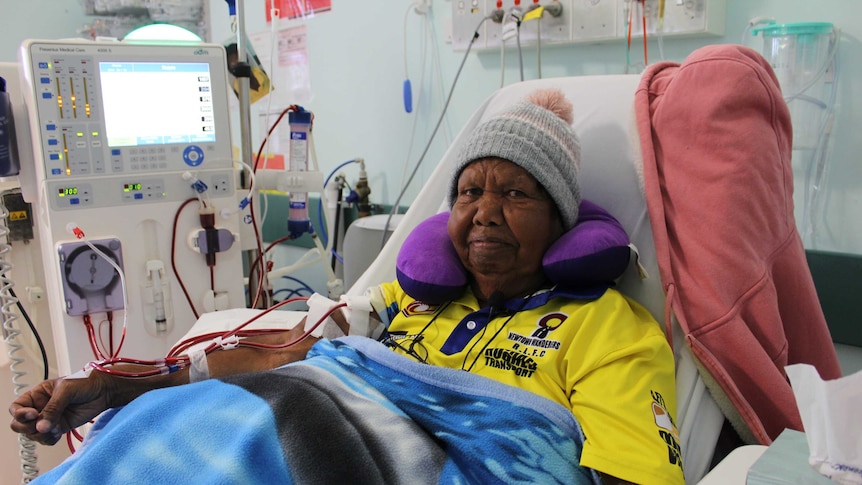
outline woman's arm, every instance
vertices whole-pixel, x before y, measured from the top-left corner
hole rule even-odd
[[[63,434],[91,420],[107,409],[124,405],[150,390],[189,383],[189,369],[185,368],[170,374],[141,378],[125,378],[93,370],[86,378],[60,378],[42,382],[18,398],[11,404],[9,411],[13,418],[10,428],[36,442],[50,445],[56,443]],[[207,362],[211,377],[216,377],[266,370],[304,359],[309,349],[319,339],[308,337],[292,346],[282,349],[267,350],[247,347],[240,347],[230,350],[218,350],[208,354]],[[288,331],[248,338],[246,341],[268,344],[279,344],[295,340],[303,334],[304,321]],[[112,367],[117,370],[131,372],[151,369],[144,366],[126,364]]]

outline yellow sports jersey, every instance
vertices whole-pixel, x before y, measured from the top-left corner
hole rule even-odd
[[[499,308],[480,308],[474,295],[468,290],[457,300],[436,307],[414,300],[394,282],[370,290],[371,301],[389,332],[388,344],[396,351],[428,364],[464,370],[541,395],[571,409],[586,437],[580,465],[632,482],[642,484],[683,484],[683,476],[678,434],[673,418],[676,404],[673,354],[660,326],[643,307],[613,289],[580,294],[556,289],[544,290],[525,298],[518,298],[501,303]]]

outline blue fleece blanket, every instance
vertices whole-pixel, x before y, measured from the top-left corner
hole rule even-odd
[[[33,483],[87,484],[176,483],[226,484],[357,483],[506,483],[599,483],[595,473],[578,465],[584,435],[568,410],[539,396],[461,371],[423,365],[397,355],[371,339],[350,337],[316,344],[306,360],[271,371],[238,376],[150,392],[121,409],[109,411],[100,418],[77,453]]]

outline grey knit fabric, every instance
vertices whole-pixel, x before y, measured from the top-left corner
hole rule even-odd
[[[581,199],[578,181],[580,154],[579,139],[571,126],[551,111],[528,101],[520,101],[507,110],[484,122],[475,129],[458,154],[449,188],[449,206],[451,210],[457,196],[457,184],[461,171],[471,162],[488,157],[497,157],[511,161],[529,172],[548,192],[554,201],[560,213],[566,230],[572,228],[577,221],[579,204]]]

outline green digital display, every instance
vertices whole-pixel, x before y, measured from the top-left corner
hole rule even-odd
[[[58,193],[59,197],[72,196],[77,195],[78,193],[78,188],[76,187],[63,187],[65,188],[60,188],[58,189]]]
[[[143,186],[139,183],[134,183],[130,184],[124,184],[124,192],[129,192],[140,191],[142,187]]]

